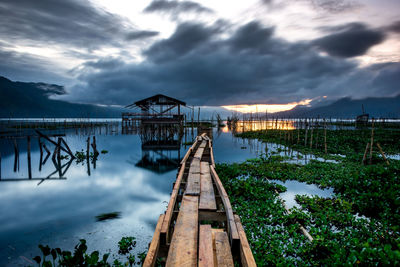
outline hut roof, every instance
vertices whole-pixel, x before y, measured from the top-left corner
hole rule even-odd
[[[141,100],[137,101],[134,103],[130,105],[126,106],[127,107],[140,106],[161,105],[174,105],[179,104],[185,106],[186,106],[186,103],[177,99],[161,94],[158,94]]]

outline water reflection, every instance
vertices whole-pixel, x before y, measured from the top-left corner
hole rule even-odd
[[[46,161],[47,154],[44,149],[41,154],[37,136],[31,138],[31,164],[32,178],[42,178],[36,182],[44,181],[38,188],[37,183],[24,182],[0,184],[0,260],[0,266],[29,265],[21,256],[29,259],[41,253],[36,246],[40,243],[71,250],[81,237],[87,239],[89,248],[102,251],[104,253],[109,251],[117,253],[117,243],[122,236],[134,236],[138,239],[137,252],[143,251],[151,239],[157,218],[165,209],[176,172],[175,162],[179,162],[181,150],[166,151],[141,149],[142,143],[139,135],[120,135],[122,129],[113,127],[113,135],[103,129],[101,135],[98,128],[86,133],[96,133],[97,150],[108,150],[108,154],[101,154],[95,158],[91,140],[90,145],[89,161],[86,156],[88,136],[92,141],[94,136],[76,134],[75,128],[65,132],[64,139],[72,151],[83,152],[83,159],[66,159],[67,153],[60,152],[60,165],[55,152],[55,162],[51,161],[54,148],[46,141],[46,146],[52,153]],[[16,139],[19,149],[19,171],[13,172],[14,158],[13,140],[0,138],[0,147],[2,155],[2,176],[22,180],[29,179],[27,157],[27,138]],[[119,218],[97,222],[96,215],[120,212]],[[155,161],[157,166],[156,171],[148,166],[154,166]],[[68,178],[59,181],[59,176]],[[128,161],[133,158],[134,164]]]
[[[60,151],[60,162],[54,144],[46,139],[41,147],[37,136],[31,135],[31,178],[42,178],[36,182],[0,183],[0,266],[30,265],[21,256],[29,259],[41,253],[36,246],[40,243],[71,250],[81,238],[87,239],[88,248],[118,255],[117,243],[122,236],[135,236],[137,240],[136,252],[144,251],[151,240],[159,214],[165,211],[176,176],[177,166],[188,148],[181,143],[189,143],[197,134],[197,128],[177,128],[165,127],[158,128],[149,136],[145,136],[146,129],[123,127],[115,121],[111,122],[98,121],[90,122],[72,121],[65,130],[58,126],[52,131],[43,124],[39,126],[40,131],[48,136],[53,134],[52,140],[58,144],[58,137],[62,137],[72,152],[82,152],[82,156],[64,158],[69,154],[63,150]],[[254,140],[236,138],[225,128],[215,129],[213,133],[214,154],[216,162],[240,162],[270,152],[294,154],[277,144],[267,144]],[[0,138],[2,178],[24,179],[29,178],[27,158],[27,131],[21,130],[15,140],[19,153],[17,168],[14,173],[15,150],[13,138]],[[118,212],[118,216],[114,219],[97,222],[96,216]],[[247,126],[243,123],[236,128],[251,129],[262,127],[262,123]],[[274,124],[274,127],[292,127],[290,123]],[[100,154],[95,158],[93,137],[95,137],[96,148]],[[101,150],[108,150],[107,154],[102,154]],[[14,135],[13,130],[8,136]],[[46,177],[43,183],[37,186]]]

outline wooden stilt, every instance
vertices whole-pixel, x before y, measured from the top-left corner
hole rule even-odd
[[[17,170],[17,165],[20,165],[18,164],[19,158],[19,152],[17,143],[15,137],[14,139],[14,150],[15,154],[14,161],[14,172],[18,171]]]
[[[28,168],[28,176],[30,180],[32,178],[31,161],[31,137],[29,136],[27,136],[27,152]]]
[[[388,166],[390,165],[390,164],[383,151],[379,143],[377,143],[377,146],[383,158]]]
[[[362,162],[362,164],[365,164],[366,162],[367,154],[370,143],[367,143],[363,157]]]
[[[372,164],[372,158],[373,150],[374,134],[374,118],[372,118],[372,122],[371,137],[370,151],[370,155],[369,164]]]

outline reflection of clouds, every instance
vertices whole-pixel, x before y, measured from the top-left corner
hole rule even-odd
[[[32,181],[0,183],[0,244],[10,244],[17,249],[14,251],[0,250],[0,255],[6,261],[8,257],[16,258],[20,255],[39,255],[37,248],[38,243],[51,244],[58,247],[69,246],[73,248],[80,238],[86,238],[93,249],[99,249],[104,252],[110,248],[115,249],[120,238],[125,235],[134,235],[138,240],[138,248],[143,247],[139,251],[143,251],[151,239],[154,230],[152,226],[156,223],[159,215],[165,211],[166,205],[163,201],[168,201],[171,188],[176,176],[176,170],[162,175],[156,174],[131,165],[125,162],[131,156],[141,158],[141,148],[139,136],[96,136],[98,150],[107,149],[109,154],[100,154],[96,170],[91,164],[91,177],[87,176],[86,160],[84,165],[73,163],[66,174],[67,180],[57,181],[46,181],[39,186]],[[86,138],[77,136],[67,136],[66,140],[72,151],[79,151],[85,146]],[[95,222],[95,216],[101,213],[120,211],[122,218],[103,222]],[[42,174],[37,171],[38,167],[34,161],[39,161],[39,154],[36,149],[32,154],[34,176],[43,177],[43,173],[51,172],[49,162],[43,167]],[[12,175],[13,155],[3,159],[3,170],[8,169]],[[26,161],[25,155],[21,155],[21,171]],[[7,264],[0,259],[0,265]]]
[[[280,195],[285,201],[286,205],[290,208],[295,207],[293,206],[300,207],[295,200],[295,196],[298,195],[306,195],[310,196],[317,195],[317,196],[326,198],[331,197],[333,193],[333,189],[332,188],[322,189],[318,188],[315,184],[307,184],[302,182],[287,180],[289,181],[284,182],[277,180],[272,180],[270,181],[284,186],[287,188],[287,191],[280,194]]]

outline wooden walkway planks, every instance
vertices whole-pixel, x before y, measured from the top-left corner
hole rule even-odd
[[[198,266],[201,267],[214,267],[214,254],[213,245],[212,230],[211,225],[200,225],[199,242],[199,253]]]
[[[184,172],[184,168],[181,168],[181,169],[176,180],[176,182],[172,192],[170,200],[168,204],[163,223],[161,229],[161,238],[164,243],[168,241],[169,239],[169,228],[171,221],[173,212],[177,198],[179,192],[180,184],[182,180]]]
[[[253,266],[254,260],[239,218],[234,214],[227,194],[214,168],[214,160],[212,148],[212,140],[202,133],[188,150],[182,161],[164,218],[160,217],[148,254],[145,260],[146,266],[151,266],[157,259],[169,266],[233,266],[237,264],[244,266]],[[206,225],[201,225],[203,221],[208,221]],[[211,228],[211,224],[219,228],[217,229]],[[156,232],[161,228],[159,234]]]
[[[214,190],[212,182],[212,180],[210,172],[210,166],[208,162],[201,162],[201,168],[200,166],[201,172],[200,179],[201,187],[200,198],[199,209],[202,210],[215,210],[217,209]]]
[[[198,221],[198,196],[183,196],[181,208],[176,222],[175,227],[170,246],[167,259],[166,266],[197,266],[197,253]]]
[[[254,258],[249,245],[245,232],[238,215],[234,215],[234,216],[240,239],[240,246],[241,262],[243,267],[255,267],[257,266]]]
[[[192,173],[190,172],[188,176],[187,185],[187,187],[185,191],[185,195],[193,195],[197,196],[200,195],[200,173]]]
[[[160,236],[161,228],[164,218],[164,214],[161,214],[159,218],[154,234],[153,238],[150,245],[147,255],[143,264],[143,267],[151,267],[155,266],[157,258],[157,256],[160,244]]]
[[[228,236],[226,232],[216,232],[215,235],[215,242],[216,252],[217,266],[219,267],[223,267],[227,266],[231,267],[234,266],[233,258],[232,257],[230,245]]]
[[[220,195],[222,201],[224,205],[227,216],[230,238],[233,247],[233,243],[239,241],[239,237],[235,221],[234,220],[232,207],[230,203],[230,201],[226,192],[214,168],[215,167],[210,166],[211,174],[213,178]]]

